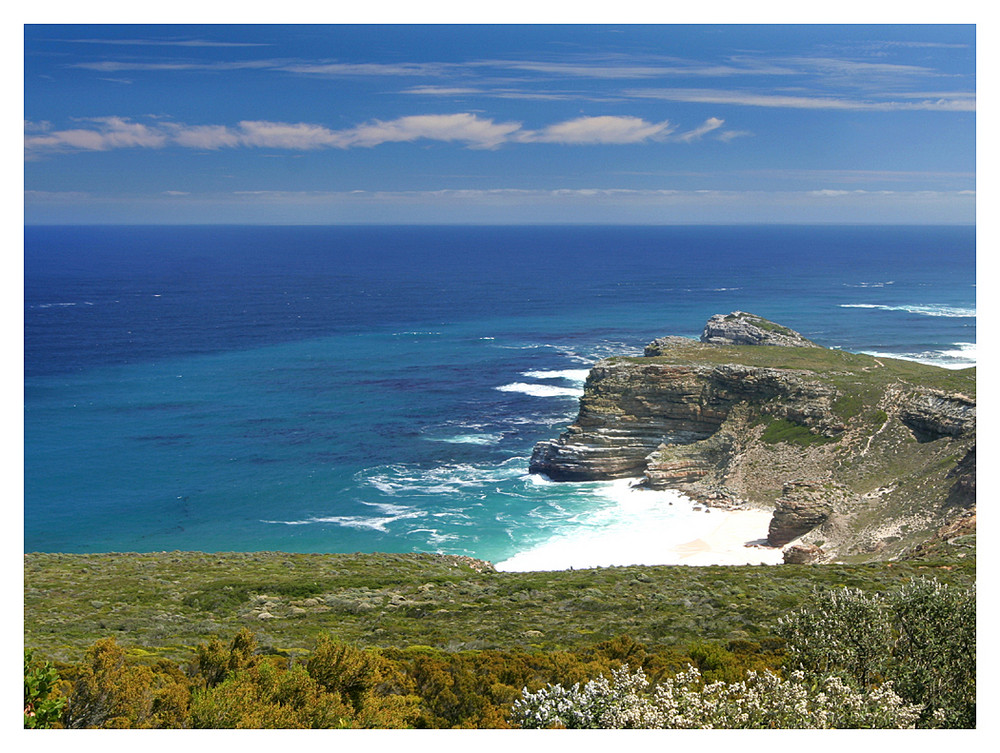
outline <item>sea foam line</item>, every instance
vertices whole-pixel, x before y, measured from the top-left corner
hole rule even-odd
[[[563,370],[552,370],[532,371],[522,372],[522,376],[535,379],[563,379],[583,383],[591,371],[588,369],[565,369]]]
[[[635,479],[621,479],[611,482],[592,482],[582,485],[598,504],[590,509],[565,509],[548,503],[527,513],[536,528],[549,516],[546,538],[522,545],[521,551],[495,564],[499,571],[542,571],[611,566],[683,564],[776,564],[782,561],[781,549],[748,548],[745,544],[766,538],[770,513],[758,510],[736,512],[699,507],[689,498],[674,490],[656,491],[634,488]]]
[[[533,384],[517,382],[497,387],[494,389],[505,392],[516,392],[538,397],[580,397],[583,393],[582,388],[576,388],[560,387],[549,385]]]
[[[898,305],[894,306],[881,304],[838,304],[843,308],[853,308],[872,309],[890,311],[900,311],[927,316],[957,318],[973,318],[977,316],[975,308],[959,307],[934,304],[920,305]]]
[[[861,352],[867,355],[913,361],[949,369],[962,369],[977,366],[977,345],[973,343],[954,343],[955,348],[936,351],[927,351],[915,353],[897,353],[881,351],[867,350]]]

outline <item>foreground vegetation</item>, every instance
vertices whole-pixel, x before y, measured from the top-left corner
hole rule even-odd
[[[816,590],[803,608],[779,622],[776,639],[765,641],[700,642],[681,650],[652,649],[624,636],[588,648],[565,651],[477,651],[450,653],[425,647],[364,649],[321,635],[309,653],[294,660],[261,647],[252,632],[242,628],[228,644],[216,639],[198,645],[185,668],[165,658],[150,663],[130,658],[114,638],[101,639],[88,649],[82,661],[55,666],[25,653],[25,726],[83,728],[275,728],[576,727],[580,728],[829,727],[975,727],[975,591],[921,578],[881,596],[852,589]]]
[[[83,727],[504,727],[525,722],[512,715],[515,703],[554,685],[565,688],[641,671],[652,688],[696,668],[688,693],[716,684],[778,682],[782,697],[793,697],[799,671],[810,689],[835,677],[844,684],[843,699],[902,698],[894,723],[913,717],[917,726],[974,726],[975,706],[975,546],[934,549],[925,560],[848,566],[624,567],[562,572],[496,573],[484,562],[438,555],[402,554],[169,553],[84,555],[30,554],[25,560],[25,725]]]
[[[772,636],[779,617],[802,605],[815,588],[854,588],[869,592],[885,591],[924,574],[958,586],[975,580],[975,549],[949,546],[933,559],[861,565],[792,566],[618,567],[556,572],[500,573],[468,559],[426,554],[153,553],[141,554],[29,554],[24,557],[25,644],[51,660],[77,661],[96,640],[112,635],[136,657],[190,661],[194,645],[218,636],[234,636],[242,627],[250,628],[263,646],[293,658],[311,649],[321,633],[358,646],[387,647],[427,646],[448,651],[485,650],[559,650],[588,647],[624,634],[652,647],[676,647],[699,641],[762,640]]]

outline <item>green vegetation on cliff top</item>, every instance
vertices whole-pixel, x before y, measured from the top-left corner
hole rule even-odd
[[[882,387],[897,382],[963,394],[974,398],[976,394],[976,367],[953,370],[905,360],[851,353],[837,349],[779,347],[708,344],[692,340],[688,342],[672,342],[669,354],[649,357],[616,357],[609,360],[616,362],[630,362],[638,364],[709,365],[737,364],[754,367],[808,371],[836,386],[853,384],[857,387]]]

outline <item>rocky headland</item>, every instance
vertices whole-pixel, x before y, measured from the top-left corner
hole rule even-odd
[[[605,359],[594,366],[587,379],[577,419],[559,438],[537,444],[529,468],[560,482],[642,477],[645,487],[677,489],[707,505],[773,509],[767,543],[785,549],[785,562],[861,561],[904,557],[959,519],[975,518],[975,368],[953,371],[907,361],[856,354],[821,347],[791,329],[745,311],[711,317],[698,341],[681,337],[663,337],[647,345],[644,356]]]

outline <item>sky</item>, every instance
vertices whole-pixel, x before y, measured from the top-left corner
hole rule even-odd
[[[64,25],[24,25],[24,220],[26,224],[263,223],[267,224],[484,223],[726,224],[730,223],[975,224],[976,187],[976,27],[972,25],[244,25]]]

